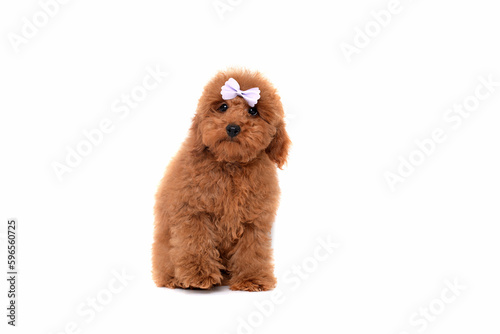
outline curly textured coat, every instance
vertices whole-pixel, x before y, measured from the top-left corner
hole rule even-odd
[[[167,168],[156,195],[153,255],[153,278],[157,286],[207,289],[217,285],[229,285],[232,290],[260,291],[273,289],[276,284],[273,268],[270,232],[279,202],[279,189],[276,167],[281,168],[286,161],[290,140],[285,129],[283,108],[276,90],[260,73],[237,69],[219,73],[207,84],[201,97],[187,138]],[[242,90],[259,87],[262,95],[257,104],[258,115],[250,115],[248,104],[240,97],[224,101],[220,93],[222,85],[231,77],[239,83]],[[226,131],[227,124],[240,125],[241,131],[236,137],[230,137]],[[222,104],[227,104],[227,111],[219,111]]]

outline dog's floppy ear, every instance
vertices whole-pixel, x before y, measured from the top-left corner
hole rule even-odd
[[[192,153],[199,153],[203,151],[206,147],[203,142],[202,140],[201,131],[199,128],[200,118],[198,114],[196,114],[193,118],[191,127],[189,131],[190,144]]]
[[[288,155],[289,146],[292,144],[287,133],[285,129],[285,124],[282,120],[278,125],[276,129],[276,133],[273,139],[267,148],[266,152],[271,160],[276,163],[278,168],[282,169],[282,166],[286,163]]]

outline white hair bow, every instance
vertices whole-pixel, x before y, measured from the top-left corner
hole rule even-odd
[[[234,99],[237,96],[243,97],[250,107],[254,107],[260,97],[260,89],[256,87],[244,91],[240,90],[240,86],[236,80],[232,78],[226,81],[224,85],[221,89],[221,94],[223,99],[226,100]]]

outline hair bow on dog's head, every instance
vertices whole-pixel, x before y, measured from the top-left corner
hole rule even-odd
[[[249,89],[245,91],[240,90],[240,86],[236,80],[231,78],[226,81],[224,85],[221,89],[221,94],[223,99],[226,100],[234,99],[237,95],[243,97],[250,107],[254,107],[260,97],[260,89],[256,87]]]

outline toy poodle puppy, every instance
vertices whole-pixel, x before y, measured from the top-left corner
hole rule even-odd
[[[273,289],[276,285],[271,244],[271,229],[279,203],[279,188],[276,167],[281,168],[286,163],[290,141],[285,128],[283,107],[275,88],[259,73],[241,69],[232,69],[217,74],[205,87],[201,97],[186,140],[168,166],[156,195],[154,240],[152,257],[154,281],[158,287],[207,289],[219,285],[229,285],[231,290],[262,291]]]

